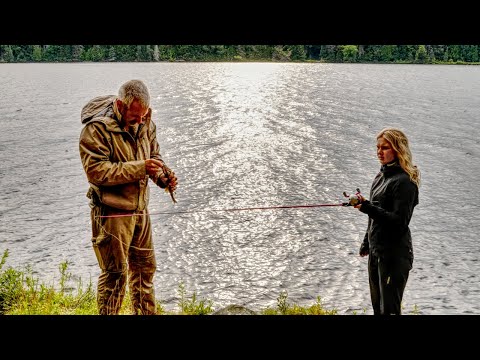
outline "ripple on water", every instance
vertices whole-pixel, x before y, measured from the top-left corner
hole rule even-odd
[[[9,249],[8,266],[32,265],[38,275],[58,279],[58,264],[69,259],[74,276],[97,279],[99,271],[91,246],[90,210],[85,196],[88,186],[77,151],[80,128],[79,111],[88,99],[103,93],[115,93],[116,80],[133,71],[151,85],[152,102],[162,154],[180,179],[175,207],[161,189],[151,188],[150,211],[165,212],[151,217],[158,265],[155,280],[157,295],[167,307],[177,308],[179,284],[183,282],[188,292],[214,301],[216,309],[236,302],[254,309],[276,306],[281,291],[288,291],[289,301],[309,306],[319,295],[327,308],[337,308],[341,314],[371,313],[366,260],[356,255],[367,225],[366,216],[351,208],[283,209],[263,211],[211,212],[207,209],[330,203],[343,202],[342,191],[352,192],[358,186],[365,195],[379,166],[375,158],[374,134],[384,126],[395,125],[405,129],[411,141],[414,158],[422,170],[420,201],[411,222],[415,259],[404,297],[406,312],[417,306],[419,314],[479,314],[479,250],[480,206],[471,200],[480,168],[477,156],[480,152],[478,120],[471,115],[480,112],[476,94],[480,91],[480,74],[477,67],[449,67],[397,65],[240,63],[119,64],[10,64],[7,69],[0,66],[0,81],[13,90],[1,97],[0,170],[0,251]]]

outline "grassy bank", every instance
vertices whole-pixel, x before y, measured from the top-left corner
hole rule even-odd
[[[60,278],[58,284],[49,285],[42,283],[32,273],[31,268],[20,270],[9,268],[3,269],[8,255],[8,249],[3,253],[0,263],[0,314],[9,315],[94,315],[98,314],[96,299],[96,291],[91,282],[83,284],[81,280],[77,281],[76,288],[66,287],[71,280],[72,275],[68,270],[68,262],[64,262],[59,265]],[[159,300],[157,303],[157,314],[162,315],[202,315],[213,314],[215,310],[211,300],[200,299],[195,291],[189,296],[183,283],[178,286],[179,299],[178,304],[178,311],[166,311]],[[323,308],[319,296],[315,303],[307,307],[302,307],[295,304],[289,304],[286,292],[279,294],[276,307],[263,309],[257,314],[272,315],[286,314],[325,315],[337,314],[337,310],[328,310]],[[131,302],[127,292],[120,313],[124,315],[130,314]]]
[[[64,262],[59,265],[60,278],[58,284],[49,285],[42,283],[32,274],[32,270],[28,266],[24,271],[11,268],[3,269],[8,255],[8,249],[3,253],[0,263],[0,314],[7,315],[94,315],[98,314],[96,299],[96,291],[91,282],[84,284],[81,280],[77,281],[75,289],[67,286],[71,281],[72,275],[68,270],[68,262]],[[162,315],[203,315],[214,314],[215,310],[212,300],[200,299],[194,291],[190,296],[182,282],[178,287],[179,298],[177,311],[167,311],[157,299],[157,314]],[[277,299],[276,307],[268,308],[255,312],[260,315],[337,315],[337,309],[325,309],[322,304],[320,296],[317,297],[316,302],[309,306],[301,306],[289,303],[287,292],[282,292]],[[131,302],[127,292],[119,314],[125,315],[131,314]],[[416,306],[411,313],[417,313]]]

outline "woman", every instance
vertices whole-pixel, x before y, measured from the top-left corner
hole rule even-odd
[[[381,164],[380,172],[376,176],[373,182],[370,193],[370,200],[366,200],[363,196],[359,195],[360,203],[354,207],[369,216],[367,230],[359,252],[361,257],[369,255],[368,268],[371,301],[375,315],[401,314],[401,304],[404,291],[413,262],[413,249],[409,224],[415,207],[418,203],[418,189],[420,182],[420,171],[412,162],[412,156],[407,137],[401,130],[393,128],[384,128],[377,136],[377,156]]]

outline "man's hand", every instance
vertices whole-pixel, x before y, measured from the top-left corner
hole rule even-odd
[[[160,177],[160,179],[163,183],[163,186],[158,184],[158,181],[157,183],[160,187],[164,187],[167,192],[169,193],[174,204],[178,202],[177,201],[175,197],[175,193],[177,186],[177,178],[174,172],[168,166],[164,165],[162,175],[163,173],[164,177]]]
[[[166,174],[167,179],[167,183],[169,188],[172,193],[176,191],[177,185],[178,180],[173,170],[172,170],[165,165],[164,166],[164,171]]]
[[[176,191],[178,180],[174,172],[167,166],[162,161],[154,159],[145,160],[146,171],[148,175],[152,177],[152,178],[157,184],[158,179],[164,185],[160,187],[165,187],[167,186],[172,193]]]
[[[162,161],[155,159],[146,159],[145,162],[146,172],[148,175],[153,177],[157,175],[158,171],[163,173],[163,168],[165,165]],[[162,175],[165,177],[165,174]]]

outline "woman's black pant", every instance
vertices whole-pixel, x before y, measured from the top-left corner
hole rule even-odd
[[[370,292],[374,315],[401,315],[401,304],[405,287],[408,279],[409,273],[412,268],[413,259],[406,257],[378,257],[370,253],[369,255],[368,268]]]

